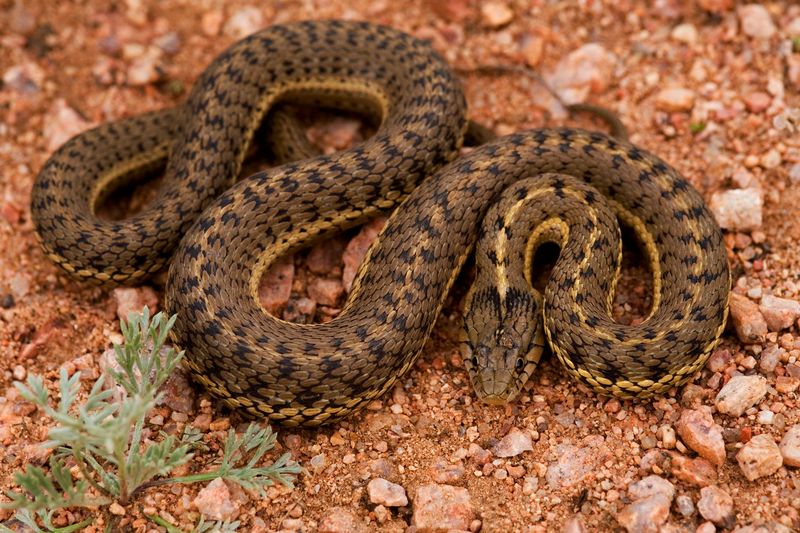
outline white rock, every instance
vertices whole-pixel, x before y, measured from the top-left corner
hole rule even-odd
[[[465,488],[431,483],[419,486],[414,496],[412,524],[419,529],[444,530],[452,529],[461,530],[468,530],[471,522],[477,516],[471,501],[469,491]]]
[[[693,107],[695,98],[695,92],[690,89],[682,87],[669,87],[657,92],[655,99],[655,103],[658,108],[670,112],[690,111]]]
[[[588,447],[579,448],[571,444],[563,443],[556,447],[558,459],[547,467],[545,478],[549,486],[554,489],[566,488],[581,482],[597,468],[599,459],[598,450]]]
[[[723,229],[746,231],[757,229],[761,227],[762,223],[763,195],[761,190],[757,188],[750,188],[746,189],[736,189],[713,193],[710,203],[710,207],[717,221]]]
[[[665,523],[669,516],[669,512],[671,501],[665,494],[657,493],[646,498],[638,500],[622,509],[616,516],[618,522],[630,533],[657,533],[661,525]]]
[[[12,66],[4,72],[2,79],[3,83],[10,89],[19,94],[37,94],[45,79],[44,71],[33,61]]]
[[[759,309],[765,320],[770,331],[779,331],[791,327],[800,316],[800,302],[793,300],[766,295],[762,297]]]
[[[767,381],[764,377],[756,375],[747,376],[743,375],[739,375],[732,378],[720,391],[716,397],[715,402],[716,407],[719,412],[728,414],[736,417],[740,416],[750,407],[754,405],[763,398],[767,391]]]
[[[757,4],[749,4],[739,8],[738,13],[743,32],[750,37],[762,39],[768,39],[777,31],[768,10],[763,5]]]
[[[117,303],[117,315],[120,320],[128,321],[128,316],[132,313],[141,313],[144,307],[147,306],[151,316],[155,315],[158,311],[158,296],[153,289],[147,286],[139,287],[118,287],[112,290]]]
[[[632,484],[628,488],[628,494],[632,499],[637,500],[649,497],[655,494],[664,494],[671,502],[675,494],[675,488],[673,484],[667,480],[657,475],[650,475]]]
[[[408,505],[408,499],[404,488],[400,485],[388,481],[382,478],[376,478],[371,480],[367,486],[367,490],[372,503],[379,504],[389,507],[402,507]]]
[[[498,457],[514,457],[526,451],[532,451],[532,441],[528,433],[517,428],[512,428],[507,435],[506,435],[492,449],[493,454]]]
[[[128,85],[133,86],[142,86],[157,81],[161,78],[162,74],[160,67],[160,62],[162,51],[160,48],[153,46],[146,49],[142,54],[135,57],[127,70],[126,80]]]
[[[800,424],[796,424],[789,429],[781,440],[779,447],[785,465],[796,467],[800,467]]]
[[[61,98],[55,100],[44,121],[44,128],[43,135],[46,140],[48,150],[53,151],[72,137],[90,128],[92,124],[84,119]]]
[[[498,28],[510,23],[513,19],[514,14],[511,8],[506,3],[498,1],[490,1],[482,4],[481,9],[481,13],[484,23],[491,28]]]
[[[697,41],[698,33],[696,27],[690,23],[681,23],[672,30],[671,35],[672,38],[677,41],[689,44],[693,44]]]
[[[748,480],[753,481],[756,479],[773,474],[782,466],[783,460],[780,449],[770,435],[762,434],[754,437],[737,453],[736,458],[741,470]]]
[[[697,506],[700,513],[704,518],[722,527],[729,527],[733,526],[735,519],[733,508],[733,499],[727,492],[716,486],[703,487],[700,492],[701,496]]]
[[[601,92],[609,86],[613,78],[613,74],[618,58],[611,52],[597,43],[589,43],[572,52],[559,62],[554,72],[546,77],[549,84],[561,97],[565,101],[569,103],[585,102],[590,92]]]
[[[253,6],[246,6],[236,11],[228,20],[223,27],[223,32],[228,35],[238,39],[242,38],[255,32],[260,29],[264,24],[262,11],[258,8]]]
[[[234,518],[238,514],[239,504],[231,499],[231,494],[229,489],[225,483],[220,477],[210,482],[207,486],[200,490],[198,494],[192,502],[195,508],[206,518],[214,520],[229,520]]]

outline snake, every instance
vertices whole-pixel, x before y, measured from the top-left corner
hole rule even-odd
[[[720,337],[726,320],[730,276],[721,231],[699,193],[674,169],[647,151],[603,133],[567,128],[533,129],[494,139],[459,157],[469,125],[465,95],[452,70],[428,43],[397,30],[367,22],[305,21],[268,27],[231,45],[203,71],[182,105],[104,123],[69,140],[53,154],[36,177],[30,200],[35,230],[45,254],[75,278],[107,285],[139,283],[168,266],[164,308],[177,316],[170,337],[186,354],[184,365],[192,376],[226,406],[280,424],[316,426],[341,420],[387,392],[416,362],[450,291],[475,247],[479,279],[467,295],[465,333],[472,355],[464,360],[478,395],[490,402],[513,399],[548,343],[572,376],[604,395],[643,398],[684,382],[700,369]],[[258,301],[259,277],[284,255],[383,213],[392,213],[360,267],[341,313],[325,324],[300,324],[283,321],[266,311]],[[375,119],[376,133],[350,149],[284,163],[236,181],[244,159],[264,118],[282,105],[341,108]],[[653,301],[649,316],[638,326],[622,326],[610,317],[610,304],[619,269],[619,229],[615,217],[633,229],[643,246],[653,280]],[[121,184],[161,170],[165,173],[155,200],[127,219],[106,221],[94,212],[98,204]],[[543,295],[533,292],[528,272],[537,245],[553,241],[563,248]]]

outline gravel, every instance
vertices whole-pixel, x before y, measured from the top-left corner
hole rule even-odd
[[[752,3],[755,8],[728,0],[699,0],[692,13],[675,1],[583,2],[564,9],[563,3],[449,0],[396,2],[362,0],[274,5],[256,2],[229,4],[136,0],[111,8],[100,3],[24,1],[1,6],[0,163],[5,172],[0,184],[0,346],[5,364],[0,370],[0,433],[2,490],[12,489],[12,473],[28,464],[47,464],[37,450],[50,422],[20,398],[10,383],[37,373],[54,396],[58,370],[98,376],[111,340],[120,340],[117,311],[125,313],[114,291],[72,281],[47,260],[37,245],[28,209],[32,180],[51,152],[77,132],[115,118],[175,105],[210,60],[240,34],[281,21],[311,18],[350,18],[379,21],[428,39],[447,60],[465,72],[478,65],[503,63],[535,66],[566,100],[596,103],[616,111],[630,129],[633,141],[673,164],[697,187],[723,225],[733,274],[731,324],[705,368],[685,387],[641,403],[602,398],[572,381],[554,359],[544,359],[517,403],[502,409],[475,401],[458,350],[463,288],[472,274],[464,273],[414,368],[385,397],[375,399],[365,411],[331,427],[315,430],[279,429],[279,444],[270,460],[287,451],[305,468],[293,487],[271,486],[263,499],[225,483],[154,487],[117,514],[132,531],[153,528],[143,514],[158,514],[189,531],[202,513],[232,513],[243,531],[418,531],[428,527],[456,527],[463,531],[608,531],[662,520],[661,532],[723,529],[699,512],[703,487],[722,489],[734,502],[729,531],[799,530],[800,495],[797,488],[800,367],[800,331],[792,302],[800,302],[800,228],[800,139],[797,135],[800,80],[800,55],[791,49],[800,14],[793,2]],[[261,278],[260,301],[276,317],[304,322],[330,320],[340,310],[359,265],[384,221],[376,220],[281,261]],[[471,117],[502,132],[566,124],[595,129],[607,127],[585,115],[569,117],[537,83],[520,76],[462,75]],[[189,425],[201,432],[204,444],[183,473],[199,472],[216,461],[227,430],[244,422],[182,376],[168,386],[167,400],[148,414],[144,430],[151,440]],[[650,306],[647,271],[628,253],[614,309],[625,322],[642,320]],[[356,118],[312,114],[309,135],[328,154],[370,134]],[[377,477],[404,489],[410,504],[398,508],[370,501],[369,483]],[[133,290],[132,309],[163,302],[163,275]],[[678,423],[691,411],[710,414],[712,419],[683,432]],[[645,490],[654,476],[674,486],[674,496]],[[711,433],[705,450],[695,441],[706,428]],[[519,433],[529,436],[509,446],[503,440]],[[718,428],[722,428],[724,455],[719,453]],[[80,381],[85,394],[92,379]]]

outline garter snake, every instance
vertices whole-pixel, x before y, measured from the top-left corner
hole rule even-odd
[[[424,43],[399,31],[366,23],[327,21],[272,26],[231,46],[205,70],[182,106],[108,123],[72,138],[50,158],[36,179],[30,202],[37,234],[47,255],[77,278],[106,283],[137,283],[170,261],[165,309],[178,315],[172,334],[175,342],[187,352],[186,366],[197,380],[229,406],[285,424],[317,425],[340,419],[382,394],[415,363],[449,291],[479,234],[480,223],[490,204],[507,188],[513,192],[516,181],[544,173],[571,174],[600,191],[588,193],[569,180],[564,188],[545,182],[551,194],[579,195],[591,208],[596,195],[608,196],[612,207],[645,241],[656,290],[651,317],[639,328],[616,327],[607,316],[607,297],[615,284],[614,239],[603,226],[587,229],[583,252],[562,254],[570,277],[551,281],[544,298],[545,332],[571,373],[604,393],[642,397],[683,381],[702,365],[721,332],[727,312],[728,268],[720,231],[698,193],[675,170],[647,152],[602,134],[570,129],[531,130],[492,141],[455,160],[467,127],[465,98],[449,67]],[[342,313],[329,323],[306,325],[285,322],[263,311],[257,299],[258,278],[275,260],[309,241],[357,224],[400,204],[367,254]],[[283,102],[349,109],[380,118],[376,135],[349,150],[284,165],[255,174],[234,184],[248,145],[268,110]],[[165,176],[156,200],[128,220],[106,221],[94,216],[94,206],[119,183],[166,164]],[[570,211],[547,219],[544,228],[565,228],[561,234],[540,230],[536,239],[564,237],[587,219]],[[496,301],[509,308],[509,291],[496,290]],[[470,308],[477,312],[479,299],[473,298]]]

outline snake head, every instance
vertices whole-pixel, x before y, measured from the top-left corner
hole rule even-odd
[[[477,396],[486,403],[496,405],[504,404],[514,400],[535,369],[543,351],[544,343],[540,294],[530,290],[507,290],[504,298],[500,298],[496,288],[472,292],[468,297],[464,319],[466,338],[464,345],[464,362]]]

